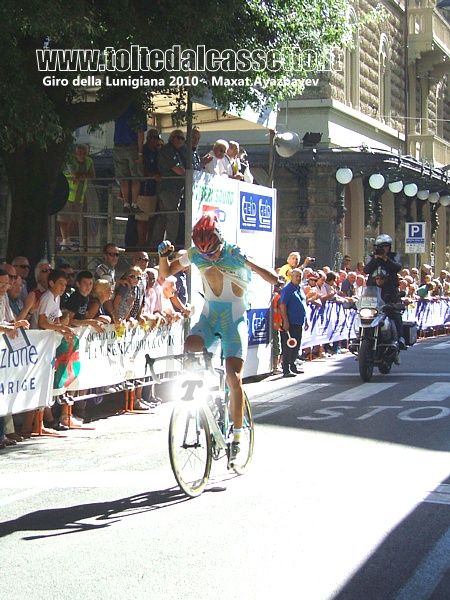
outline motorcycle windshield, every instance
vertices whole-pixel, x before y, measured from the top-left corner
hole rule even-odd
[[[358,301],[357,306],[358,310],[362,308],[375,308],[385,303],[381,300],[381,291],[379,287],[373,286],[368,286],[364,288],[362,295]]]

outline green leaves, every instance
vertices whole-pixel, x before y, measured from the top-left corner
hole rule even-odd
[[[218,105],[225,108],[231,103],[242,109],[247,103],[256,108],[299,93],[294,80],[303,78],[311,67],[311,60],[303,61],[298,58],[303,51],[310,51],[319,57],[328,48],[341,45],[343,39],[350,39],[346,0],[243,0],[225,5],[217,0],[152,0],[82,0],[75,5],[64,0],[28,0],[26,7],[15,0],[3,0],[0,10],[0,50],[2,58],[0,66],[0,89],[3,101],[0,106],[0,122],[8,124],[0,132],[0,142],[5,152],[32,141],[43,148],[49,140],[57,141],[73,128],[92,123],[111,119],[111,110],[102,110],[126,93],[143,100],[159,89],[167,89],[171,70],[166,68],[154,73],[143,70],[119,74],[164,79],[164,85],[134,91],[101,87],[96,96],[97,102],[83,108],[80,104],[83,95],[73,87],[72,80],[76,73],[62,67],[48,73],[37,70],[36,49],[41,49],[48,35],[51,49],[103,49],[107,47],[129,49],[134,45],[164,51],[175,45],[194,50],[199,47],[218,50],[275,52],[280,65],[279,69],[270,69],[267,63],[247,68],[241,67],[231,71],[227,62],[211,72],[198,71],[199,81],[194,93],[211,93]],[[43,78],[47,74],[67,81],[66,85],[44,85]],[[252,87],[256,77],[270,78],[264,87]],[[213,85],[213,75],[228,81],[228,85]],[[83,74],[115,77],[113,72],[89,72]],[[176,103],[177,121],[183,116],[183,108]],[[287,78],[293,80],[292,85],[278,85]],[[245,85],[229,83],[247,78]],[[186,70],[177,74],[189,74]],[[89,100],[95,99],[90,92]],[[119,101],[116,110],[121,110]]]

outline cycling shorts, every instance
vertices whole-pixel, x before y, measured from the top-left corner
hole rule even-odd
[[[233,304],[221,302],[209,302],[207,305],[207,312],[204,311],[201,315],[199,321],[192,329],[190,334],[199,336],[203,338],[206,348],[209,349],[217,340],[217,334],[221,335],[222,343],[222,350],[224,358],[233,357],[237,357],[245,360],[248,344],[248,331],[245,313],[236,319],[238,320],[233,320]]]

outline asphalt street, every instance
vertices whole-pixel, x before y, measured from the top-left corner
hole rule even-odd
[[[387,375],[375,373],[370,384],[360,381],[357,362],[349,353],[305,363],[305,374],[289,380],[274,376],[244,385],[253,405],[256,425],[254,461],[242,478],[228,472],[223,460],[214,464],[210,483],[202,496],[190,500],[179,491],[170,468],[167,445],[169,419],[177,393],[177,385],[166,391],[166,402],[150,413],[120,414],[118,401],[106,404],[91,422],[58,436],[33,438],[0,452],[0,563],[3,595],[10,600],[70,599],[257,600],[272,598],[311,600],[447,600],[450,596],[450,371],[448,367],[450,337],[426,338],[402,354],[402,364]]]

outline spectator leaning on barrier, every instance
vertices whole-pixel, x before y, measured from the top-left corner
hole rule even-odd
[[[125,282],[123,283],[119,283],[116,289],[114,297],[112,302],[113,306],[113,318],[114,324],[118,325],[122,322],[128,320],[134,322],[135,319],[139,318],[142,307],[142,302],[138,313],[135,317],[131,317],[131,312],[136,299],[140,295],[141,291],[138,285],[142,277],[143,273],[141,269],[136,266],[131,266],[120,280]]]
[[[27,280],[30,274],[30,267],[29,262],[27,258],[22,256],[16,256],[12,261],[12,266],[16,269],[16,273],[22,278],[23,286],[20,298],[23,302],[28,292],[28,287]]]
[[[10,277],[7,271],[0,268],[0,332],[4,333],[12,340],[17,334],[16,330],[20,327],[27,329],[29,328],[29,322],[24,319],[16,319],[9,304],[7,292],[11,286]],[[11,445],[15,445],[17,441],[21,441],[23,439],[15,433],[15,429],[13,419],[11,415],[7,415],[4,419],[3,425],[4,429],[0,434],[0,443],[4,446]]]
[[[88,319],[96,319],[101,322],[107,324],[111,323],[111,317],[105,313],[104,303],[110,299],[112,294],[111,286],[108,280],[103,279],[99,279],[94,282],[86,314]]]
[[[23,285],[21,277],[16,274],[16,269],[11,265],[7,263],[2,264],[0,264],[0,268],[8,273],[8,276],[10,285],[8,289],[6,298],[14,315],[14,320],[25,320],[29,321],[32,313],[38,308],[39,302],[31,291],[22,302],[20,296]]]
[[[225,163],[225,159],[228,148],[228,142],[222,139],[218,139],[214,144],[209,156],[211,159],[205,166],[205,171],[211,175],[227,177],[232,173],[230,165]]]
[[[78,273],[76,279],[76,290],[72,293],[67,302],[66,307],[69,312],[69,323],[72,327],[85,326],[91,326],[98,332],[103,332],[104,330],[103,323],[96,319],[91,319],[86,316],[89,300],[89,296],[92,290],[94,281],[93,274],[87,270],[83,270]]]
[[[38,328],[53,331],[59,333],[68,340],[72,340],[75,335],[75,331],[68,326],[60,323],[60,318],[62,314],[60,308],[60,296],[64,293],[67,282],[67,276],[65,272],[59,269],[54,269],[49,273],[48,280],[49,289],[42,295],[39,309],[38,310]],[[67,425],[61,424],[54,419],[51,409],[47,406],[44,410],[44,423],[46,427],[58,430],[68,430]]]

